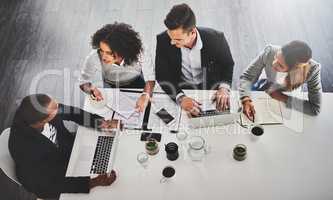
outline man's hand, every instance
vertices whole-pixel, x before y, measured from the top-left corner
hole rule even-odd
[[[193,99],[189,97],[185,96],[182,96],[180,100],[180,104],[182,108],[183,109],[188,113],[193,116],[198,116],[200,114],[201,110],[200,105],[202,104]]]
[[[252,121],[254,121],[255,112],[254,105],[253,105],[251,100],[246,100],[248,101],[245,101],[241,104],[243,104],[243,112],[248,118],[249,119]]]
[[[101,123],[98,128],[100,128],[102,130],[107,130],[114,129],[118,128],[118,122],[120,126],[121,131],[123,129],[123,125],[121,120],[104,120],[104,118],[101,122]]]
[[[143,112],[145,108],[150,100],[150,96],[146,93],[142,94],[141,95],[137,101],[136,104],[136,108],[135,108],[137,112]]]
[[[101,91],[100,93],[100,89],[99,91],[96,87],[92,87],[94,88],[91,88],[90,93],[91,91],[91,98],[94,100],[99,101],[103,100],[103,97]]]
[[[222,111],[226,110],[230,108],[230,93],[228,89],[224,88],[221,88],[213,95],[212,100],[214,102],[216,102],[216,108],[218,111]]]
[[[112,184],[116,179],[117,178],[116,173],[116,172],[112,170],[110,176],[106,174],[101,174],[99,175],[95,178],[90,179],[90,189],[91,189],[97,186],[108,186]]]

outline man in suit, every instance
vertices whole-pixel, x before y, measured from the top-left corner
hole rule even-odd
[[[216,90],[213,100],[216,104],[217,110],[224,110],[229,108],[229,96],[232,80],[234,62],[227,42],[223,33],[210,28],[196,27],[196,21],[195,16],[191,8],[186,4],[174,5],[167,15],[164,22],[168,30],[161,33],[157,36],[156,54],[155,61],[156,79],[164,91],[186,111],[192,115],[198,115],[200,112],[200,103],[193,99],[185,95],[182,89],[197,89]]]
[[[9,151],[15,163],[17,176],[19,180],[28,191],[32,192],[41,198],[58,198],[61,193],[88,193],[90,189],[99,186],[104,186],[112,184],[116,180],[116,175],[114,171],[109,176],[105,174],[100,175],[95,178],[85,177],[67,177],[65,176],[74,141],[74,135],[69,132],[64,125],[64,120],[69,120],[81,125],[93,128],[116,128],[118,124],[117,120],[107,121],[97,115],[86,112],[78,108],[57,103],[55,100],[44,94],[34,94],[24,98],[16,112],[12,126],[9,141]]]

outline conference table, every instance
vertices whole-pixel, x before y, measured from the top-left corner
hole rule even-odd
[[[241,126],[236,122],[223,126],[192,129],[187,126],[188,118],[184,110],[180,113],[178,132],[185,131],[189,134],[188,138],[197,135],[203,136],[210,149],[202,161],[192,161],[188,154],[186,142],[180,146],[178,159],[174,161],[169,161],[163,146],[169,142],[180,144],[175,134],[156,116],[154,109],[150,109],[148,127],[154,132],[158,132],[162,134],[159,154],[150,157],[146,169],[137,162],[137,154],[145,151],[145,143],[140,140],[142,130],[124,130],[120,137],[115,160],[114,168],[118,175],[117,180],[110,186],[93,188],[89,194],[62,194],[60,200],[91,200],[152,199],[156,200],[183,199],[199,200],[204,199],[216,200],[227,199],[255,199],[259,200],[276,199],[288,199],[292,200],[299,199],[333,199],[333,134],[333,126],[331,114],[332,110],[333,94],[324,92],[323,96],[321,113],[317,116],[310,116],[286,107],[281,103],[284,123],[279,125],[264,125],[264,134],[256,141],[251,140],[249,130]],[[242,161],[236,161],[233,157],[233,147],[238,144],[244,144],[247,148],[247,158]],[[158,93],[153,96],[153,104],[158,105],[159,100],[163,101],[162,106],[178,106],[164,94]],[[176,172],[174,177],[164,183],[160,183],[164,166],[173,166]],[[201,91],[187,90],[186,94],[197,99],[208,99],[212,91]],[[67,176],[78,175],[69,167],[74,164],[73,155],[79,152],[72,152],[72,156],[68,167]],[[84,107],[87,111],[98,113],[96,109],[88,105],[86,99]],[[268,97],[264,92],[253,92],[254,99],[258,97]],[[232,91],[232,99],[238,99],[236,91]],[[85,132],[78,130],[76,140]],[[105,89],[106,92],[113,89]]]

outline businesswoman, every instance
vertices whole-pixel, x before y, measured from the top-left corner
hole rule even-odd
[[[322,89],[321,84],[320,71],[321,67],[319,63],[312,59],[312,49],[304,42],[295,40],[288,43],[281,47],[280,46],[268,45],[264,49],[250,64],[240,77],[240,82],[239,91],[244,113],[249,119],[253,119],[255,111],[250,94],[252,89],[265,91],[273,98],[285,103],[287,107],[296,109],[310,115],[319,115],[321,104],[321,93]],[[303,100],[289,95],[285,92],[290,92],[301,88],[306,85],[308,93],[308,99]],[[257,81],[263,70],[268,78]]]
[[[138,32],[137,32],[128,24],[116,22],[112,24],[107,24],[98,30],[96,32],[92,37],[91,43],[93,50],[86,59],[81,70],[80,83],[80,88],[85,92],[94,95],[99,100],[104,99],[101,93],[97,88],[95,84],[97,80],[102,80],[104,88],[144,88],[142,93],[137,102],[137,111],[143,111],[151,96],[155,83],[155,76],[151,57],[147,49],[144,49]]]

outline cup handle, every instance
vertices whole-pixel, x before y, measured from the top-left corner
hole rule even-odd
[[[160,180],[160,183],[164,183],[168,180],[167,179],[166,177],[162,177]]]
[[[210,153],[211,151],[211,146],[210,145],[206,143],[204,147],[204,152],[206,155]]]

